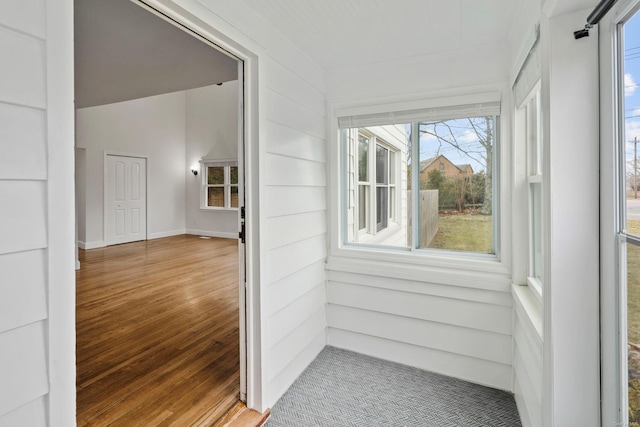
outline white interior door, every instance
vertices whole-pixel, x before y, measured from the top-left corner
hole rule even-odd
[[[105,178],[105,220],[106,244],[111,245],[143,240],[146,240],[146,158],[111,155],[107,155],[105,165],[106,169]]]

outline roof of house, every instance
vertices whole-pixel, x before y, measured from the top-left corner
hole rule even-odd
[[[434,163],[437,159],[442,158],[446,159],[450,163],[460,170],[460,171],[464,173],[468,171],[473,173],[473,167],[469,164],[463,164],[457,165],[450,161],[447,157],[443,155],[433,157],[420,161],[420,172],[422,172]]]

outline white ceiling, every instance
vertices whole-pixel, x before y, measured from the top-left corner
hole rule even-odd
[[[237,79],[237,61],[223,54],[181,30],[127,0],[75,0],[75,94],[76,108],[80,108],[117,102],[194,88]]]
[[[495,43],[506,43],[516,15],[524,3],[533,1],[540,4],[542,0],[267,0],[241,0],[249,7],[261,15],[286,37],[294,42],[311,58],[326,70],[382,62],[431,54],[436,52],[466,48]],[[563,12],[592,7],[598,0],[547,0]]]
[[[331,69],[380,62],[497,42],[506,41],[518,1],[509,0],[283,0],[241,0],[264,17],[286,37],[293,41],[324,69]]]

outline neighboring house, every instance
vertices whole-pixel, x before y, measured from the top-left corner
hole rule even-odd
[[[420,162],[420,178],[421,182],[427,180],[430,172],[434,170],[438,171],[447,177],[465,177],[473,175],[473,170],[470,164],[463,164],[457,165],[451,162],[448,158],[443,155],[427,159]]]
[[[610,235],[599,236],[601,214],[605,231],[614,229],[615,220],[604,222],[608,206],[600,207],[600,177],[612,173],[612,160],[600,167],[600,128],[613,116],[611,108],[600,111],[599,88],[612,90],[611,66],[599,69],[598,49],[613,46],[608,20],[590,31],[593,36],[575,40],[573,32],[583,27],[597,0],[513,0],[450,2],[400,1],[389,2],[249,0],[132,0],[154,8],[244,61],[245,141],[247,177],[247,281],[248,405],[262,412],[273,405],[327,344],[514,392],[525,427],[599,426],[621,394],[600,355],[613,352],[620,329],[600,330],[601,320],[620,321],[611,313],[626,312],[603,286],[601,311],[600,280],[611,286],[617,277],[601,259],[613,251]],[[0,426],[66,427],[75,425],[75,266],[73,1],[63,0],[0,2],[0,354]],[[428,115],[451,104],[480,105],[488,92],[502,111],[498,191],[500,220],[497,224],[498,257],[457,257],[445,254],[343,248],[343,183],[340,179],[338,117],[358,114],[384,120],[386,112],[420,110]],[[514,141],[514,86],[522,66],[535,44],[541,46],[541,109],[538,113],[544,123],[545,179],[531,183],[544,188],[544,293],[538,294],[527,284],[528,194],[520,147]],[[612,414],[603,424],[622,425]],[[621,0],[617,4],[631,8],[635,2]],[[182,174],[188,176],[190,165],[182,165]],[[580,165],[567,173],[567,164]]]

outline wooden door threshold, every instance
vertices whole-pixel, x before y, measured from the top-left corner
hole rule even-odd
[[[239,402],[226,413],[213,427],[261,427],[268,419],[270,415],[270,410],[268,409],[262,414],[254,410],[248,409],[243,402]]]

